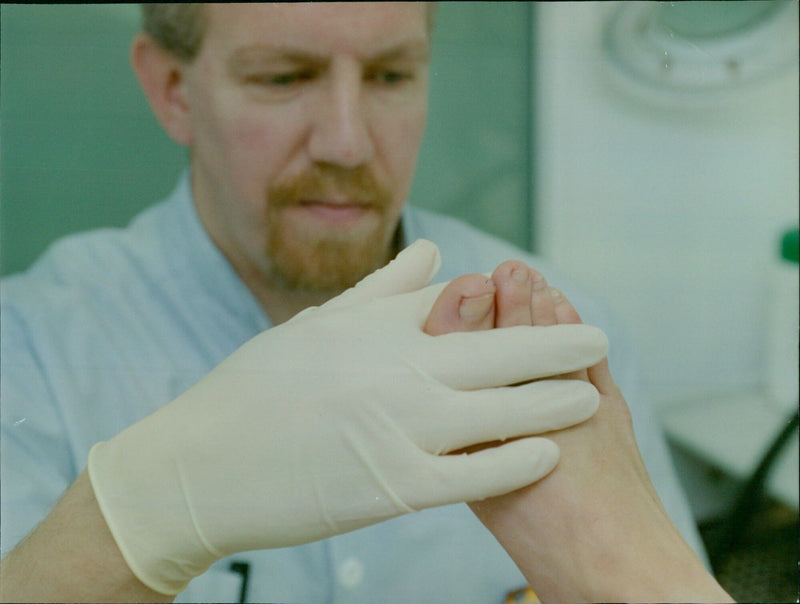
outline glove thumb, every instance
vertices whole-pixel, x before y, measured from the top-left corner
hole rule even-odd
[[[560,454],[558,446],[551,440],[539,437],[528,437],[468,454],[435,456],[433,463],[442,479],[433,483],[436,491],[422,489],[423,502],[412,501],[413,507],[420,508],[465,501],[472,502],[505,494],[536,482],[553,470],[559,459]]]
[[[323,305],[323,308],[338,308],[369,301],[379,298],[412,292],[427,286],[437,273],[441,265],[441,257],[437,246],[429,240],[419,239],[401,252],[386,266],[367,276],[354,286]]]

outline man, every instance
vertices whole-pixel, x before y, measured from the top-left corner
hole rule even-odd
[[[408,310],[409,298],[389,295],[416,291],[432,274],[418,275],[399,257],[391,277],[411,275],[405,288],[379,282],[350,296],[361,305],[321,308],[286,322],[304,309],[324,303],[386,263],[401,249],[421,236],[436,241],[444,255],[439,280],[490,269],[521,252],[452,221],[403,207],[411,182],[425,121],[431,14],[423,4],[150,6],[144,33],[133,42],[132,63],[155,114],[170,136],[190,149],[190,166],[170,198],[142,215],[122,233],[91,235],[58,246],[26,275],[3,284],[3,549],[10,548],[46,518],[10,561],[37,561],[29,581],[44,585],[51,576],[72,577],[77,587],[108,587],[85,598],[158,599],[183,589],[184,582],[210,565],[178,598],[221,601],[246,594],[255,601],[494,601],[526,582],[514,564],[465,506],[440,506],[325,540],[320,539],[418,508],[500,494],[536,480],[555,462],[548,450],[531,444],[530,455],[540,461],[537,471],[490,488],[484,477],[479,494],[434,485],[430,499],[369,502],[368,510],[346,508],[351,497],[359,506],[368,499],[351,492],[343,468],[314,472],[348,453],[327,429],[335,420],[315,391],[315,381],[338,388],[360,388],[376,374],[373,395],[404,396],[420,385],[419,376],[391,373],[396,347],[428,351],[392,320]],[[509,339],[497,349],[498,365],[519,367],[498,381],[498,366],[475,378],[478,365],[447,354],[421,367],[457,390],[482,389],[586,367],[598,360],[589,332],[576,332],[573,345],[586,344],[578,365],[556,364],[542,371]],[[669,512],[690,541],[699,544],[653,419],[629,390],[630,363],[614,355],[611,361],[631,402],[645,460]],[[184,568],[147,570],[149,539],[178,550],[185,544],[178,516],[201,527]],[[179,515],[181,501],[216,503],[228,491],[234,505],[252,481],[259,495],[235,512],[223,505]],[[544,268],[549,277],[565,289],[590,323],[610,327],[604,313]],[[562,424],[520,426],[518,436],[569,425],[588,416],[578,392]],[[259,483],[252,473],[288,456],[305,462]],[[201,468],[177,466],[172,481],[162,455],[173,445],[182,451],[172,458]],[[157,509],[165,521],[138,541],[136,523],[153,521]],[[544,360],[556,357],[563,338],[539,341]],[[151,592],[142,592],[128,566],[139,576],[154,577]],[[296,367],[335,368],[328,381]],[[381,457],[382,441],[369,450],[388,465],[403,456]],[[459,449],[451,443],[427,444],[435,453]],[[415,397],[435,409],[436,390]],[[435,481],[421,481],[408,490],[414,497]],[[414,464],[409,460],[396,477],[400,482]],[[279,397],[266,406],[258,397],[265,393]],[[205,487],[203,468],[218,479]],[[240,346],[273,325],[252,345]],[[237,413],[250,400],[250,415]],[[304,507],[318,495],[322,505]],[[88,457],[91,477],[81,471]],[[279,405],[294,396],[298,405]]]

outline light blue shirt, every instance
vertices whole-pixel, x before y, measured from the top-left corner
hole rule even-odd
[[[144,211],[126,229],[106,229],[70,236],[54,244],[29,271],[2,280],[2,334],[0,398],[2,402],[2,506],[0,538],[4,555],[38,524],[85,466],[89,449],[98,441],[108,439],[181,394],[247,340],[271,326],[267,315],[204,231],[192,204],[188,175],[184,173],[170,198]],[[500,603],[508,592],[525,584],[524,577],[489,533],[464,504],[423,511],[319,542],[291,548],[244,553],[216,563],[206,574],[194,580],[177,601],[238,601],[243,578],[229,569],[232,561],[249,563],[248,600],[263,602]],[[542,260],[455,220],[407,207],[402,222],[406,244],[422,236],[439,244],[443,260],[439,282],[470,272],[488,272],[505,259],[518,258],[541,270],[549,282],[563,289],[587,322],[604,328],[611,342],[610,366],[628,401],[645,463],[670,515],[690,543],[701,552],[700,541],[653,414],[636,387],[636,370],[624,337],[605,312]]]

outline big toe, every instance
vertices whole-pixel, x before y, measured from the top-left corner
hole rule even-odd
[[[450,282],[442,291],[434,303],[424,327],[424,331],[430,335],[440,335],[454,332],[490,329],[494,326],[495,318],[495,298],[496,288],[492,280],[483,275],[475,273],[461,276]]]
[[[499,265],[492,274],[492,280],[497,288],[496,301],[497,306],[495,320],[495,327],[508,327],[518,325],[532,325],[531,308],[531,299],[533,282],[532,277],[532,272],[526,264],[517,260],[510,260]]]

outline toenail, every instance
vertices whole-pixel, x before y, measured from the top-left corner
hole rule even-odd
[[[494,293],[490,293],[479,296],[470,298],[463,298],[459,307],[459,314],[462,319],[469,322],[477,322],[485,318],[491,308],[494,301]]]
[[[561,291],[554,287],[550,287],[549,292],[555,304],[558,304],[564,301],[565,297]]]
[[[512,280],[518,283],[523,283],[527,281],[529,277],[529,272],[527,268],[518,267],[511,270],[510,275]]]
[[[544,276],[534,270],[532,278],[532,288],[535,290],[541,290],[547,286],[547,282]]]

